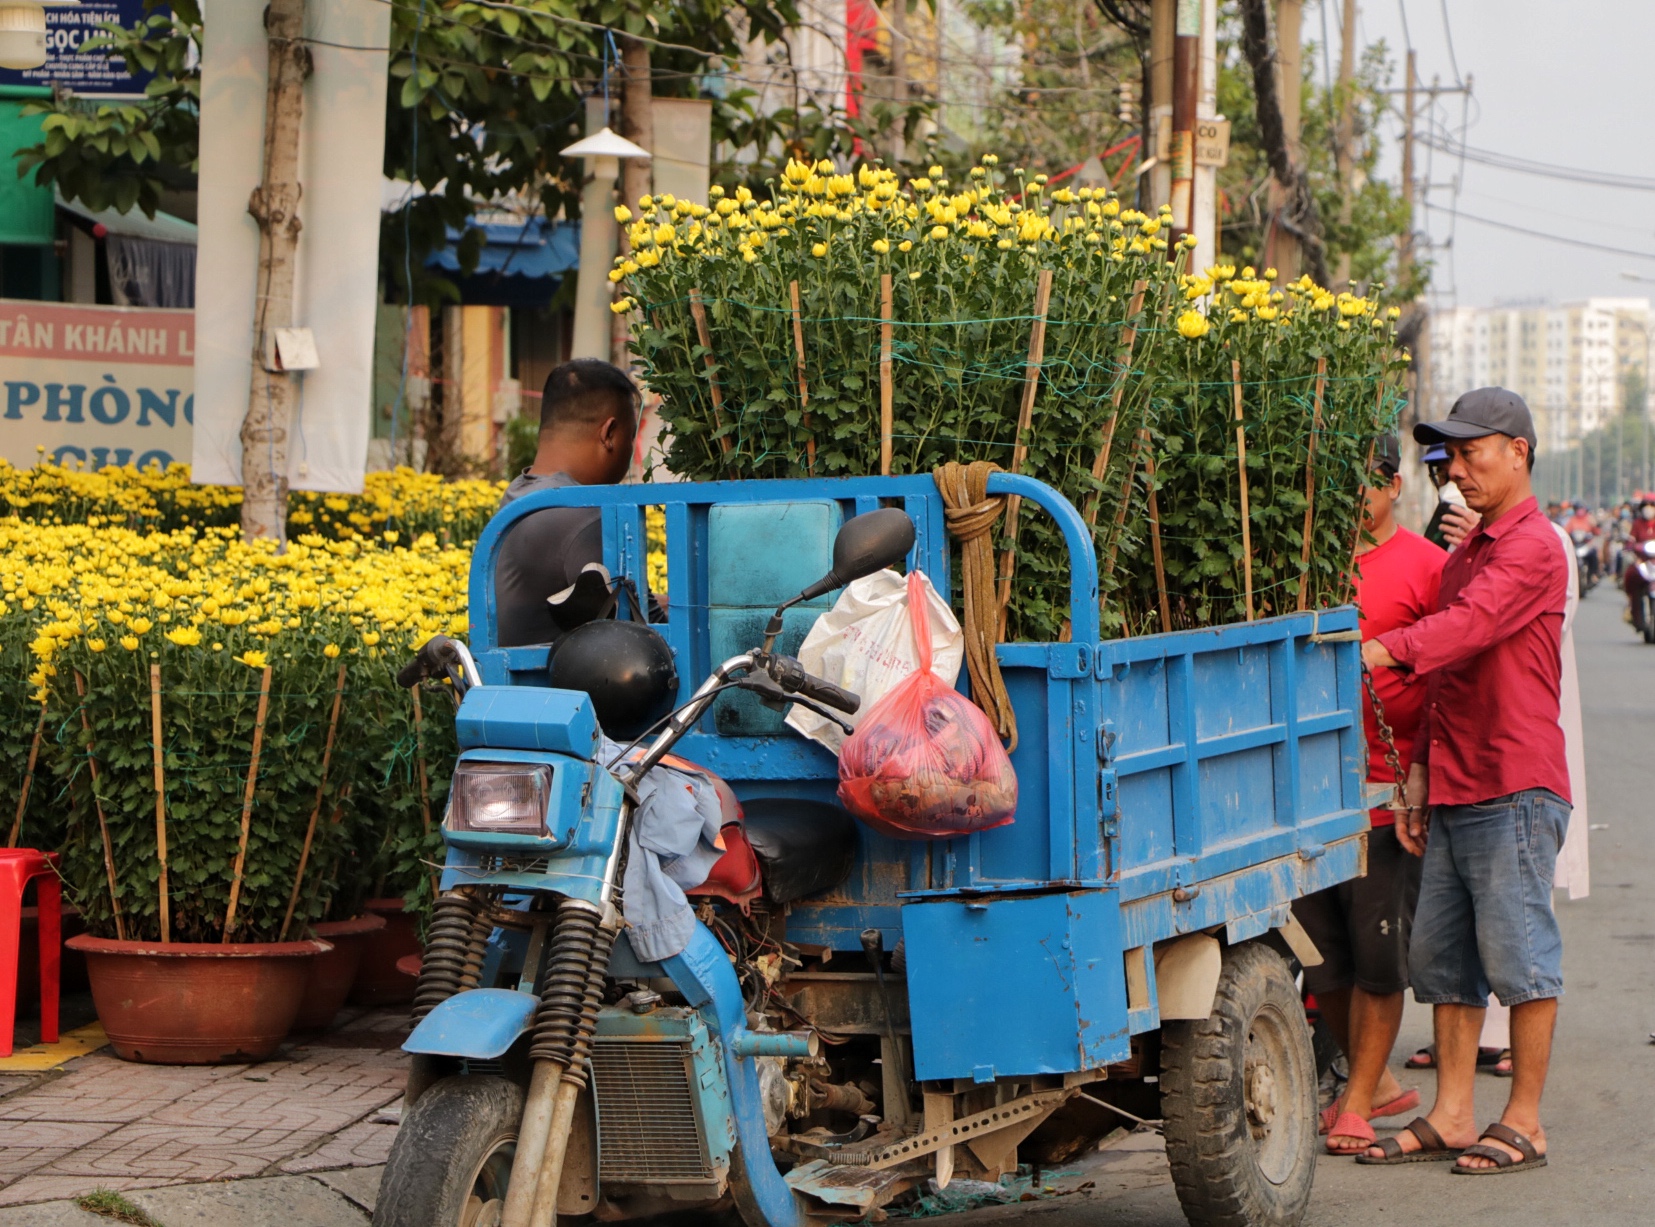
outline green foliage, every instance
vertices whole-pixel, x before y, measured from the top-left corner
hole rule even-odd
[[[52,758],[71,817],[64,872],[93,932],[115,934],[101,840],[99,809],[111,843],[120,905],[129,938],[160,938],[156,805],[154,788],[149,664],[160,663],[171,935],[181,941],[219,941],[225,920],[240,837],[243,799],[251,761],[261,673],[232,659],[229,652],[207,653],[177,647],[162,639],[159,652],[89,651],[79,642],[64,653],[58,669],[83,674],[87,693],[77,704],[73,687],[57,686],[47,712],[62,749]],[[274,940],[280,930],[312,811],[322,806],[312,850],[313,866],[333,864],[343,829],[330,820],[341,799],[343,774],[331,772],[324,786],[320,774],[335,675],[331,669],[284,667],[280,686],[271,690],[253,800],[243,878],[232,940]],[[295,913],[296,933],[326,910],[314,891]],[[322,664],[318,638],[314,658]]]
[[[942,143],[942,163],[952,170],[970,165],[983,152],[996,152],[1009,162],[1053,171],[1073,166],[1139,132],[1133,119],[1121,119],[1119,99],[1123,81],[1135,91],[1146,60],[1140,58],[1140,49],[1093,0],[1024,0],[1014,5],[1002,0],[969,0],[964,9],[981,29],[1018,44],[1018,72],[1005,87],[986,90],[979,99],[957,70],[945,78],[947,93],[973,96],[946,100],[940,110],[953,140]],[[1121,188],[1130,195],[1134,182],[1128,171]],[[1124,169],[1117,155],[1106,168],[1112,172]]]
[[[1412,228],[1411,207],[1396,186],[1376,176],[1381,148],[1379,126],[1386,109],[1392,66],[1387,46],[1381,41],[1363,49],[1351,86],[1326,88],[1316,78],[1319,49],[1308,43],[1304,49],[1301,91],[1301,152],[1323,226],[1328,269],[1336,270],[1342,257],[1349,256],[1351,283],[1366,286],[1384,284],[1388,301],[1411,302],[1422,293],[1430,272],[1428,262],[1417,262],[1405,285],[1397,278],[1396,243]],[[1227,258],[1256,263],[1261,260],[1269,224],[1268,188],[1271,178],[1258,129],[1252,71],[1236,50],[1238,38],[1233,18],[1225,17],[1220,28],[1219,110],[1233,121],[1229,163],[1219,171],[1221,246]],[[1349,193],[1350,222],[1340,223],[1341,207],[1347,196],[1338,178],[1336,153],[1339,116],[1347,97],[1353,110],[1353,192]]]
[[[145,0],[150,14],[129,29],[105,22],[100,35],[84,44],[83,51],[109,51],[122,56],[131,71],[155,74],[142,101],[112,102],[81,99],[64,92],[24,108],[24,114],[42,114],[43,143],[18,152],[18,176],[33,170],[40,185],[56,185],[65,197],[97,210],[112,208],[124,213],[136,207],[153,218],[165,188],[193,185],[198,155],[201,18],[197,0]]]

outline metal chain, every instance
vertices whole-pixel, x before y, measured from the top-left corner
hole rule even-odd
[[[1393,798],[1385,808],[1398,812],[1405,812],[1411,808],[1406,801],[1405,778],[1393,733],[1386,719],[1383,704],[1378,694],[1372,672],[1364,661],[1362,667],[1362,677],[1367,697],[1372,707],[1377,727],[1386,750],[1385,758],[1394,775]]]

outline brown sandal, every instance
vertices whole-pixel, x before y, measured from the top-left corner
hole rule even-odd
[[[1503,1174],[1547,1165],[1547,1156],[1539,1153],[1529,1138],[1500,1123],[1494,1123],[1484,1129],[1479,1138],[1492,1138],[1517,1150],[1523,1157],[1519,1160],[1502,1150],[1492,1146],[1476,1145],[1465,1148],[1463,1154],[1491,1160],[1493,1167],[1466,1167],[1456,1164],[1450,1174],[1475,1176]]]
[[[1448,1146],[1426,1118],[1418,1117],[1401,1131],[1411,1133],[1420,1144],[1420,1150],[1405,1153],[1396,1137],[1384,1138],[1377,1143],[1383,1157],[1374,1158],[1365,1152],[1355,1155],[1355,1163],[1376,1166],[1451,1160],[1456,1159],[1463,1151]]]

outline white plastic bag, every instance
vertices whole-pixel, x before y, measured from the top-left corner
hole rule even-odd
[[[816,620],[797,655],[806,670],[860,696],[858,714],[844,718],[854,727],[876,702],[918,668],[918,655],[908,610],[907,579],[893,570],[884,570],[848,585],[831,609]],[[945,599],[936,592],[928,577],[921,573],[932,641],[932,672],[947,685],[954,686],[964,659],[964,633]],[[796,704],[788,712],[786,724],[837,754],[847,736],[838,726]]]

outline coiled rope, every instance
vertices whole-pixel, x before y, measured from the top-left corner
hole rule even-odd
[[[961,542],[965,650],[973,700],[983,711],[1011,752],[1018,744],[1016,717],[995,654],[1000,607],[994,590],[995,570],[992,530],[1005,509],[1005,498],[986,496],[988,475],[1001,470],[998,464],[982,461],[967,464],[951,462],[938,466],[932,474],[945,505],[946,524],[951,535]]]

